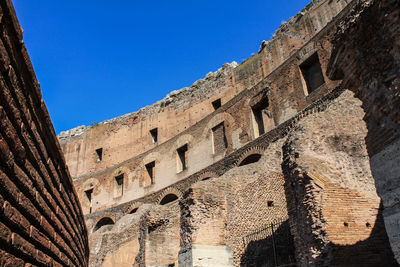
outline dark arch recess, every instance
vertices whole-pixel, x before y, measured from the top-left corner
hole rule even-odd
[[[174,194],[170,193],[171,194],[168,194],[165,196],[163,198],[160,202],[160,205],[164,205],[172,202],[178,199],[178,196]]]
[[[258,161],[259,161],[262,155],[260,154],[252,154],[248,156],[244,159],[243,159],[239,165],[240,166],[242,166],[257,162]]]
[[[129,214],[133,214],[137,212],[138,208],[139,207],[132,209],[129,213]]]
[[[107,217],[103,217],[105,218],[100,219],[95,226],[93,230],[93,232],[96,232],[98,230],[102,227],[106,225],[113,225],[114,223],[114,222],[111,218]]]

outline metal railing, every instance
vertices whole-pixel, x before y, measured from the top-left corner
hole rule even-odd
[[[243,237],[243,244],[246,251],[242,260],[243,264],[242,266],[263,266],[270,267],[295,266],[294,251],[293,239],[291,235],[288,220],[271,223],[258,230]]]

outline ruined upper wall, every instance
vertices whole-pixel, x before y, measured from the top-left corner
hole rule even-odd
[[[189,87],[185,87],[181,89],[170,92],[165,98],[151,105],[142,108],[138,111],[130,113],[111,119],[99,123],[95,123],[91,126],[80,126],[60,133],[58,137],[61,142],[67,142],[74,138],[81,136],[84,133],[92,128],[102,125],[109,124],[115,124],[119,125],[124,124],[131,118],[138,118],[150,116],[154,113],[164,112],[167,107],[177,110],[184,110],[198,102],[200,102],[207,98],[212,94],[219,93],[224,86],[227,78],[230,78],[231,70],[239,65],[235,62],[225,64],[215,72],[208,73],[205,78],[198,80]]]
[[[195,82],[192,86],[172,93],[162,100],[137,112],[129,114],[88,127],[79,127],[60,134],[59,138],[73,178],[88,174],[93,174],[141,154],[168,140],[192,126],[214,111],[212,104],[214,100],[221,99],[221,104],[223,105],[244,90],[254,86],[283,64],[314,36],[319,32],[348,4],[349,0],[327,1],[314,1],[294,17],[280,27],[270,41],[263,42],[258,53],[238,66],[234,63],[225,65],[217,72],[208,74],[206,78]],[[158,131],[158,142],[154,144],[149,131],[156,127]],[[103,158],[101,162],[97,161],[96,149],[102,148]],[[308,53],[315,51],[315,47],[310,47],[299,57],[307,57]],[[294,112],[287,114],[285,119],[289,118]],[[289,101],[286,105],[292,105]]]
[[[41,96],[40,86],[36,79],[27,51],[22,38],[22,30],[19,24],[11,1],[0,1],[0,186],[0,266],[87,266],[89,253],[87,233],[80,204],[46,108]]]
[[[234,62],[225,65],[214,73],[210,73],[203,79],[196,82],[191,86],[170,93],[163,99],[154,104],[141,109],[139,111],[99,123],[90,127],[79,127],[60,134],[59,138],[71,172],[74,177],[104,169],[134,157],[165,142],[196,123],[215,110],[210,102],[220,98],[222,105],[232,98],[232,69],[238,65]],[[157,142],[153,141],[149,131],[157,127]],[[102,161],[97,161],[96,149],[102,148]]]
[[[292,53],[282,64],[254,85],[235,93],[233,72],[242,67],[247,61],[221,77],[228,81],[229,86],[219,87],[220,93],[209,98],[204,97],[204,101],[179,112],[173,103],[153,114],[129,120],[123,118],[119,121],[96,126],[62,145],[71,171],[75,175],[74,180],[85,214],[92,213],[117,206],[162,190],[179,182],[237,151],[259,136],[272,130],[294,117],[300,111],[318,101],[339,84],[339,82],[330,80],[325,74],[327,64],[331,50],[330,39],[340,17],[331,20],[329,24],[312,37],[301,47]],[[305,82],[301,66],[311,58],[320,68],[320,77],[324,82],[310,91]],[[149,131],[155,127],[159,129],[158,143],[153,143]],[[222,106],[215,111],[211,104],[217,97],[221,97]],[[330,2],[318,2],[315,10],[326,9]],[[95,150],[102,147],[102,158],[99,159]],[[267,51],[265,46],[257,56]],[[186,151],[181,154],[177,152],[182,148]],[[182,169],[182,157],[186,163]],[[254,76],[248,75],[249,81]],[[339,14],[344,17],[345,11]],[[184,101],[185,97],[178,101]]]

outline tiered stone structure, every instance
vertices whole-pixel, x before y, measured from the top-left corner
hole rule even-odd
[[[348,0],[315,0],[298,14],[280,27],[270,41],[263,42],[258,53],[239,65],[230,63],[189,87],[171,93],[161,101],[133,113],[88,127],[79,127],[60,134],[59,138],[81,202],[90,236],[90,265],[95,266],[389,266],[397,266],[399,259],[398,181],[399,175],[398,115],[399,53],[399,2],[391,0],[352,1]]]
[[[25,46],[22,37],[22,31],[10,0],[1,0],[0,5],[0,266],[88,266],[89,252],[87,233],[82,211],[60,147],[52,125],[45,105],[41,97],[40,85],[37,81]]]

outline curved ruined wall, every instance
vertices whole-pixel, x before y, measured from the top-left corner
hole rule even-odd
[[[239,65],[225,65],[218,71],[182,90],[173,92],[161,101],[139,111],[92,126],[73,129],[59,136],[69,165],[73,170],[74,182],[81,200],[91,240],[91,265],[96,266],[271,266],[297,264],[301,266],[354,266],[354,264],[395,266],[382,217],[380,197],[376,194],[364,137],[368,135],[363,119],[369,113],[364,113],[359,101],[344,87],[341,80],[331,80],[326,73],[332,53],[332,43],[339,24],[349,19],[351,12],[361,2],[341,0],[335,1],[313,1],[299,13],[281,26],[270,41],[262,43],[259,52]]]
[[[225,65],[214,73],[210,73],[203,79],[196,82],[191,86],[172,92],[163,99],[154,104],[143,108],[139,111],[99,123],[94,123],[90,127],[81,126],[62,133],[58,136],[60,140],[71,174],[75,178],[95,173],[123,162],[149,150],[175,136],[196,123],[214,111],[213,101],[220,99],[222,105],[228,102],[236,95],[242,91],[254,86],[276,69],[312,38],[316,34],[327,25],[329,21],[341,11],[349,1],[343,0],[339,1],[315,1],[277,30],[273,38],[269,42],[263,41],[259,52],[238,66],[235,62]],[[156,127],[158,131],[158,139],[155,144],[149,131]],[[303,56],[316,49],[313,44],[303,52]],[[102,147],[103,158],[99,160],[95,151]],[[281,122],[290,117],[290,113]]]
[[[137,112],[129,114],[89,127],[80,127],[60,134],[59,138],[80,197],[85,215],[140,198],[163,189],[214,163],[240,148],[263,133],[270,131],[328,92],[338,84],[329,80],[324,74],[330,50],[330,44],[326,37],[326,24],[347,5],[347,1],[316,1],[280,27],[269,42],[263,42],[258,53],[238,66],[234,64],[226,64],[218,71],[207,74],[206,78],[195,82],[192,86],[172,93],[162,100]],[[316,55],[324,83],[313,91],[309,93],[300,66]],[[185,146],[185,168],[182,168],[178,150]],[[156,142],[151,132],[152,129],[158,129]],[[219,98],[221,107],[212,105]],[[260,121],[263,125],[261,130]]]
[[[1,71],[0,86],[0,266],[88,266],[88,242],[86,228],[78,199],[45,105],[42,99],[39,84],[36,79],[26,48],[23,42],[21,29],[10,1],[0,1],[0,12],[1,16],[0,29],[0,67]]]
[[[143,108],[138,111],[123,116],[99,123],[95,123],[90,127],[82,126],[62,133],[58,136],[71,172],[72,176],[77,178],[81,176],[106,169],[145,152],[168,140],[196,123],[214,110],[212,102],[219,98],[222,104],[229,101],[232,96],[232,69],[238,64],[235,62],[225,65],[214,73],[207,74],[206,78],[198,81],[191,86],[170,93],[165,98],[154,104]],[[150,133],[152,129],[157,129],[155,140]],[[102,156],[100,161],[96,149],[102,149]]]

